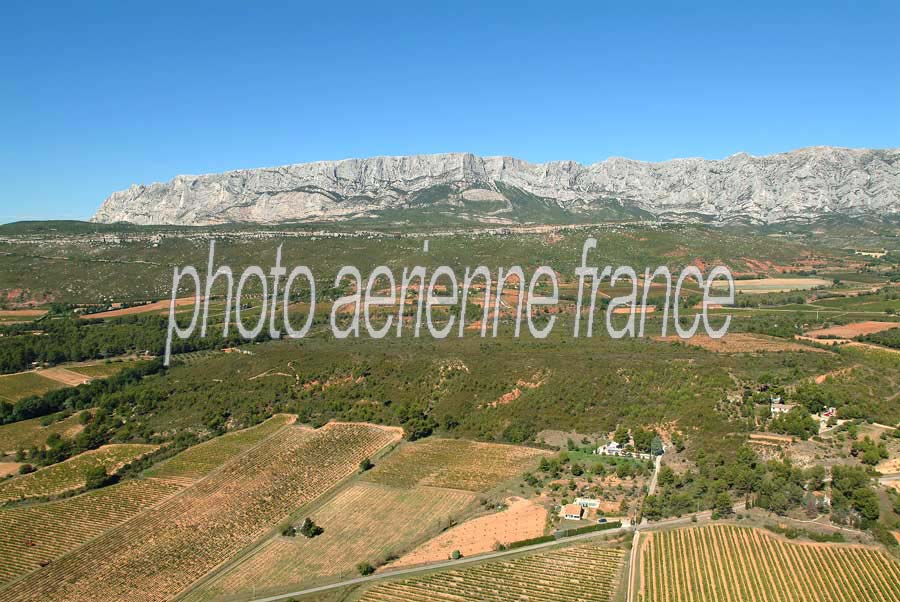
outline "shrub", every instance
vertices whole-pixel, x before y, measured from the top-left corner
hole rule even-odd
[[[357,565],[357,570],[361,576],[366,576],[371,575],[376,570],[369,562],[363,562]]]
[[[302,535],[308,538],[313,538],[319,535],[324,532],[323,528],[315,524],[313,520],[309,518],[306,518],[303,523],[299,531]]]

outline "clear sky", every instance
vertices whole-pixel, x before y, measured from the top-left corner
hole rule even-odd
[[[3,0],[0,9],[0,222],[19,219],[88,218],[111,191],[175,176],[346,157],[465,151],[486,155],[508,154],[532,161],[571,159],[590,163],[616,155],[653,161],[688,156],[720,158],[742,151],[763,155],[813,145],[900,147],[900,2],[726,2],[617,3],[507,2],[317,2],[313,3],[113,1],[64,2]]]

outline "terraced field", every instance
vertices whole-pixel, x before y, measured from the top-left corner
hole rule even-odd
[[[69,417],[46,426],[42,426],[41,417],[0,426],[0,452],[14,453],[18,449],[27,449],[36,445],[43,446],[48,436],[57,433],[66,438],[72,438],[84,428],[80,425],[78,413]]]
[[[62,500],[35,505],[0,509],[0,581],[2,585],[17,577],[38,569],[42,564],[53,561],[107,530],[120,524],[178,492],[181,488],[175,485],[149,479],[129,481]]]
[[[33,395],[41,395],[51,390],[63,388],[64,384],[35,372],[21,372],[16,374],[0,375],[0,402],[12,403]]]
[[[170,600],[192,583],[271,530],[293,510],[317,498],[357,470],[360,461],[401,437],[399,429],[360,424],[331,423],[315,431],[292,426],[282,428],[258,445],[180,493],[118,527],[111,529],[68,555],[0,590],[0,601],[88,601],[95,602],[127,600],[156,601]]]
[[[624,556],[623,550],[593,544],[555,550],[544,553],[522,557],[509,561],[488,563],[467,568],[437,573],[419,578],[380,584],[370,589],[360,598],[360,602],[509,602],[515,600],[534,602],[602,602],[611,600],[615,592]]]
[[[103,446],[95,450],[88,451],[73,457],[63,462],[40,469],[35,472],[8,480],[0,484],[0,503],[18,499],[56,495],[85,486],[85,473],[88,469],[101,466],[110,474],[120,467],[157,449],[158,445],[138,444],[113,444]]]
[[[185,450],[176,456],[146,471],[146,476],[187,484],[202,478],[235,456],[244,452],[256,445],[283,427],[294,422],[295,416],[284,414],[278,414],[259,424],[249,428],[230,432]]]
[[[462,491],[420,487],[399,489],[370,483],[358,483],[340,493],[310,515],[325,532],[314,538],[277,536],[269,540],[242,563],[191,594],[185,601],[215,600],[222,596],[261,594],[267,591],[286,591],[308,586],[325,576],[355,575],[355,567],[362,562],[375,563],[377,559],[384,559],[391,553],[400,553],[418,541],[435,534],[450,524],[450,520],[476,504],[476,495]]]
[[[400,487],[409,487],[418,485],[474,491],[484,491],[535,466],[541,456],[550,455],[547,451],[520,446],[496,444],[450,439],[428,439],[403,446],[364,476],[365,480]]]
[[[879,602],[900,600],[900,563],[878,550],[856,545],[787,542],[762,530],[723,525],[649,533],[641,546],[641,584],[637,599],[641,602],[721,601],[810,602]]]

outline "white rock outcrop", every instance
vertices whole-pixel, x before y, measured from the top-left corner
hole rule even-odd
[[[834,215],[880,215],[900,213],[900,149],[879,150],[814,147],[759,158],[742,153],[721,160],[683,159],[654,163],[615,158],[587,166],[570,161],[533,164],[510,157],[483,157],[462,153],[327,161],[197,176],[178,176],[169,182],[135,186],[112,194],[97,211],[92,221],[113,223],[201,225],[240,222],[271,223],[338,219],[428,204],[445,205],[449,210],[464,211],[477,222],[480,204],[491,207],[491,214],[517,221],[515,202],[502,203],[515,189],[541,198],[544,203],[572,213],[589,213],[595,207],[610,200],[662,217],[685,220],[702,219],[723,222],[738,220],[767,223]]]

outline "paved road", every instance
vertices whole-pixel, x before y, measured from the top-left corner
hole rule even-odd
[[[382,580],[418,574],[446,568],[455,568],[464,565],[547,548],[563,543],[569,543],[629,531],[632,525],[624,524],[619,528],[583,534],[515,549],[496,552],[455,560],[451,560],[405,569],[400,569],[382,572],[368,576],[355,578],[317,587],[251,600],[251,602],[276,602],[289,598]]]

